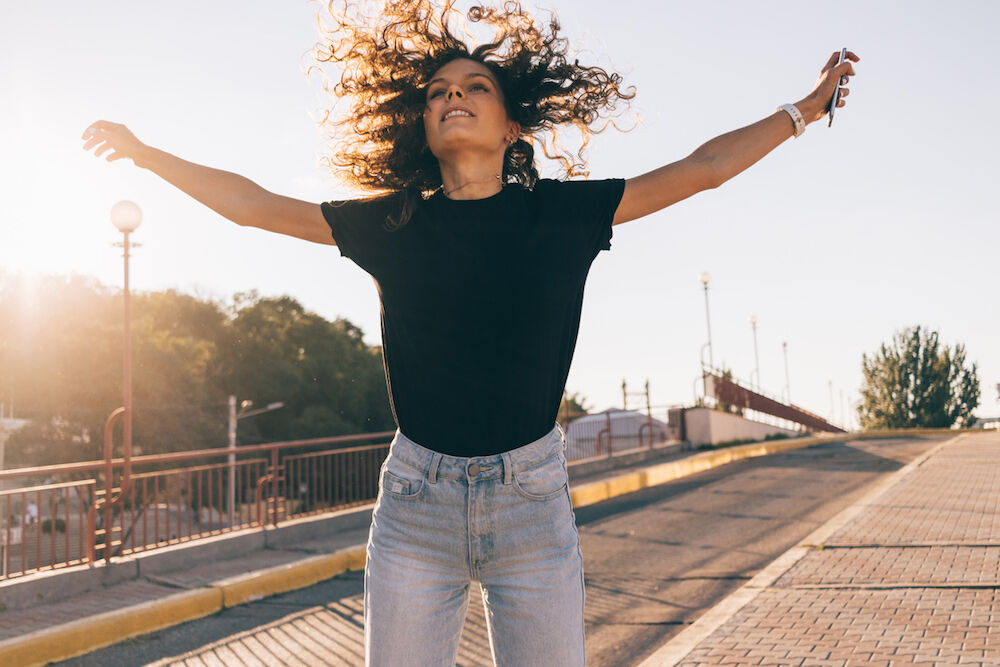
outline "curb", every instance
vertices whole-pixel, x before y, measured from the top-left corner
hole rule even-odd
[[[846,438],[826,435],[788,441],[777,441],[763,444],[755,443],[696,454],[679,460],[650,466],[640,470],[596,482],[583,484],[571,490],[570,495],[574,509],[610,499],[614,497],[672,481],[717,467],[734,461],[832,442],[837,442]]]
[[[365,564],[366,554],[366,543],[338,550],[332,553],[315,556],[298,561],[225,579],[211,584],[222,592],[222,608],[229,608],[277,594],[310,586],[321,581],[327,580],[346,571],[362,570]]]
[[[824,541],[855,518],[862,510],[910,473],[943,448],[964,437],[964,433],[937,444],[906,465],[881,480],[862,497],[827,521],[760,571],[745,584],[712,607],[686,628],[657,649],[653,654],[640,663],[638,667],[672,667],[678,664],[694,649],[787,571],[809,552],[822,545]]]
[[[207,616],[227,608],[273,595],[308,586],[350,570],[358,570],[364,567],[366,545],[362,544],[295,562],[226,579],[198,588],[82,619],[0,642],[0,664],[31,667],[78,656],[144,634]]]
[[[147,633],[207,616],[231,607],[309,586],[348,571],[363,570],[367,544],[360,544],[325,554],[221,580],[202,587],[57,626],[0,642],[0,663],[31,667],[78,656]],[[582,484],[569,490],[573,508],[581,507],[708,470],[734,461],[792,450],[829,442],[956,433],[947,429],[906,430],[868,432],[861,434],[839,434],[765,443],[754,443],[701,453],[679,460],[655,465],[600,481]]]

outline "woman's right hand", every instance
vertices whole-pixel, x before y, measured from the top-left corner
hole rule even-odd
[[[124,125],[103,120],[99,120],[90,125],[84,132],[81,139],[87,140],[83,147],[87,151],[100,144],[95,153],[97,157],[108,151],[112,151],[105,158],[109,162],[125,158],[132,159],[137,166],[141,166],[139,162],[144,152],[149,148],[137,139],[133,133]]]

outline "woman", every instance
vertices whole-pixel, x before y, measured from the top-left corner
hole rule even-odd
[[[334,19],[316,53],[317,61],[338,63],[344,73],[331,92],[355,100],[350,116],[340,121],[323,120],[332,129],[347,129],[328,163],[377,197],[316,204],[272,194],[241,176],[190,163],[141,143],[122,125],[98,120],[84,134],[84,148],[149,169],[232,221],[337,247],[375,279],[381,302],[384,364],[397,430],[383,468],[369,536],[365,574],[365,640],[367,665],[454,664],[472,580],[481,583],[493,660],[499,665],[584,665],[584,580],[578,533],[568,492],[564,434],[555,420],[576,342],[586,275],[599,250],[609,250],[613,226],[634,220],[729,180],[826,113],[838,78],[847,83],[857,56],[838,66],[832,55],[810,95],[753,124],[711,140],[683,159],[634,178],[595,181],[539,179],[533,148],[547,134],[546,155],[561,162],[567,179],[583,172],[580,156],[558,148],[555,129],[570,124],[588,135],[598,117],[634,95],[620,92],[621,76],[569,60],[554,17],[545,32],[514,2],[501,10],[473,7],[467,18],[495,28],[496,40],[471,50],[450,30],[451,2],[436,15],[428,0],[407,0],[382,7],[378,20],[359,15],[354,4],[328,8]]]

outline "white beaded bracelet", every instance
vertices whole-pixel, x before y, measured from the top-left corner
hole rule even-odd
[[[804,118],[795,105],[791,104],[784,104],[778,107],[778,110],[786,111],[791,117],[795,126],[794,134],[795,139],[805,132],[806,124]]]

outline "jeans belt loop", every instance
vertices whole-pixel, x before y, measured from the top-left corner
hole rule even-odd
[[[428,473],[428,479],[429,483],[436,483],[437,479],[437,474],[438,468],[442,455],[439,453],[433,453]]]
[[[508,486],[512,481],[512,469],[511,458],[507,452],[502,452],[501,456],[504,472],[503,483]]]

